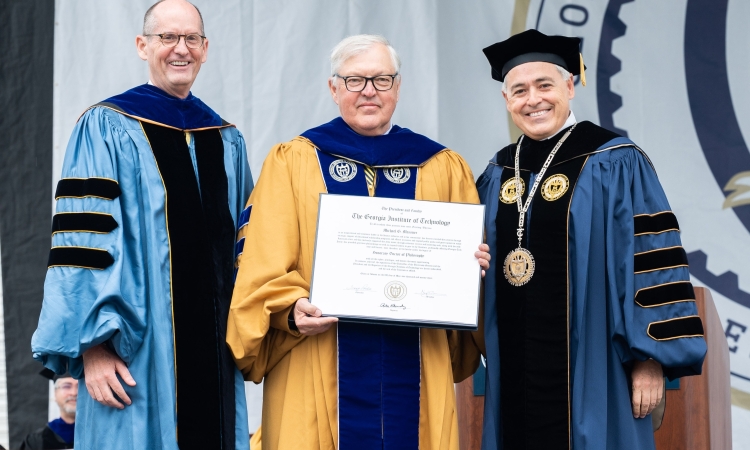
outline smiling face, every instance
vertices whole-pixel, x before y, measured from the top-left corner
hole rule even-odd
[[[534,140],[541,140],[552,136],[560,130],[569,116],[570,109],[569,102],[574,96],[574,87],[572,79],[564,80],[554,64],[543,62],[530,62],[515,67],[509,71],[505,78],[507,89],[503,94],[506,100],[506,105],[514,123],[521,129],[525,135]]]
[[[55,392],[55,401],[60,409],[61,417],[68,423],[72,423],[75,419],[77,401],[78,385],[78,380],[70,377],[63,378],[60,378],[54,382]]]
[[[395,108],[399,98],[400,86],[400,77],[396,78],[391,89],[386,91],[377,91],[373,86],[372,82],[367,82],[365,89],[360,92],[351,92],[346,89],[344,80],[338,77],[333,77],[329,82],[329,88],[334,101],[339,107],[341,118],[356,132],[361,135],[370,136],[381,135],[388,131]],[[342,77],[355,76],[371,77],[379,75],[393,75],[395,71],[387,46],[380,44],[376,44],[364,52],[350,58],[343,62],[338,72]]]
[[[204,39],[203,47],[195,49],[188,48],[183,37],[176,46],[171,48],[164,46],[158,36],[147,37],[140,35],[135,39],[139,56],[148,62],[150,79],[153,84],[171,95],[181,98],[186,98],[201,66],[207,60],[208,46],[208,39]],[[190,3],[180,0],[168,0],[157,5],[153,11],[155,25],[152,30],[148,30],[148,34],[157,34],[172,33],[180,35],[195,34],[203,34],[201,28],[201,19],[197,10]]]

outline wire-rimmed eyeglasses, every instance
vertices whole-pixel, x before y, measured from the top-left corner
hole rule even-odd
[[[184,38],[185,44],[188,48],[196,49],[202,46],[206,37],[199,34],[192,34],[182,35],[171,33],[165,33],[161,34],[146,34],[143,36],[156,36],[160,38],[162,44],[166,47],[173,47],[177,46],[181,38]]]
[[[398,73],[391,75],[384,74],[372,77],[354,76],[347,76],[345,77],[335,73],[335,76],[344,80],[345,85],[347,90],[351,92],[360,92],[364,90],[368,82],[371,82],[374,88],[379,91],[385,91],[389,90],[393,87],[394,81],[398,74]]]

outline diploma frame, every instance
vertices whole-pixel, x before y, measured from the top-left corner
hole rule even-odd
[[[310,301],[322,311],[324,316],[338,317],[340,321],[463,330],[477,330],[479,316],[481,269],[474,255],[484,236],[484,205],[387,198],[354,196],[320,193],[310,295]]]

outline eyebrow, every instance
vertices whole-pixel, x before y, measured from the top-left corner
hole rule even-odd
[[[543,76],[536,79],[532,82],[535,84],[545,81],[549,81],[552,82],[554,81],[552,77],[547,76]],[[520,83],[513,84],[510,88],[511,92],[512,91],[519,87],[524,85],[524,83]]]

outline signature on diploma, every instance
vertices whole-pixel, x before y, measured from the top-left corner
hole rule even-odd
[[[433,298],[441,296],[445,296],[447,294],[438,293],[434,291],[427,291],[423,290],[419,292],[418,291],[417,295],[427,298]]]
[[[364,285],[352,285],[343,289],[344,290],[349,290],[353,291],[357,294],[360,294],[366,292],[370,292],[373,290],[369,287],[370,286],[366,284]]]
[[[381,302],[380,307],[385,308],[389,308],[391,311],[404,310],[406,309],[406,306],[402,304],[390,303],[382,303]]]

